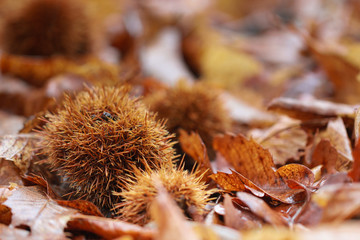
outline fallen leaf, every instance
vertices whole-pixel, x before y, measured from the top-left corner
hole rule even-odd
[[[57,203],[61,206],[67,207],[78,210],[79,212],[84,214],[86,215],[90,215],[95,216],[104,217],[103,215],[97,207],[92,203],[88,201],[84,200],[56,200]]]
[[[206,147],[201,138],[199,134],[192,132],[189,134],[185,131],[181,129],[179,131],[180,136],[179,137],[179,141],[181,146],[185,153],[189,154],[194,160],[197,164],[200,173],[205,173],[202,178],[205,181],[207,181],[209,176],[213,173],[211,166],[211,164],[208,156]]]
[[[58,239],[65,238],[64,229],[71,216],[76,213],[76,210],[71,209],[59,206],[56,202],[50,199],[44,194],[40,188],[36,186],[30,187],[21,187],[13,189],[11,194],[3,204],[11,209],[12,215],[11,226],[15,227],[22,225],[28,226],[31,230],[32,236],[40,238],[49,238]]]
[[[330,46],[314,39],[308,38],[307,42],[310,52],[315,60],[325,72],[328,78],[332,83],[334,85],[334,89],[336,100],[342,102],[351,104],[355,104],[359,103],[360,83],[356,80],[360,70],[357,66],[348,61],[343,51],[339,51],[332,46]],[[338,47],[344,47],[343,45]]]
[[[55,192],[52,189],[46,179],[41,176],[35,175],[36,174],[33,174],[25,176],[22,178],[33,183],[37,185],[41,186],[46,189],[46,194],[50,197],[54,199],[58,199],[59,198]]]
[[[262,131],[261,135],[254,137],[255,141],[259,143],[263,147],[269,150],[273,158],[275,164],[281,166],[285,164],[288,160],[298,160],[302,156],[306,146],[307,140],[307,135],[305,131],[301,129],[299,121],[295,121],[287,118],[282,118],[279,122],[268,129]]]
[[[230,174],[222,172],[217,172],[217,173],[210,176],[210,178],[214,180],[221,188],[227,191],[241,191],[246,189],[244,184],[243,179],[237,172],[231,171],[232,173]]]
[[[318,205],[323,209],[321,222],[326,223],[340,223],[347,219],[349,219],[360,214],[360,183],[355,183],[353,184],[333,184],[324,186],[320,188],[317,192],[313,194],[312,199]]]
[[[308,168],[303,165],[299,164],[288,164],[283,166],[276,170],[276,173],[281,177],[283,181],[287,181],[289,180],[297,182],[307,187],[312,187],[315,179],[315,177],[312,171]]]
[[[244,187],[250,191],[255,195],[261,197],[265,194],[276,200],[286,203],[294,203],[301,200],[301,195],[299,193],[303,192],[303,189],[292,189],[287,185],[286,181],[290,180],[299,181],[299,182],[304,181],[307,183],[313,181],[314,177],[311,170],[302,165],[292,164],[284,166],[276,171],[274,171],[275,167],[271,155],[268,150],[264,149],[252,139],[248,140],[240,134],[236,136],[229,135],[219,136],[214,139],[214,148],[221,153],[229,163],[233,166],[236,171],[231,174],[235,174],[230,181],[222,180],[222,178],[226,178],[230,175],[222,172],[221,176],[216,174],[212,175],[211,178],[225,186],[230,186],[233,192],[238,185],[237,191],[242,191]]]
[[[34,149],[35,143],[41,138],[35,134],[17,134],[15,135],[8,135],[0,137],[0,157],[9,160],[13,161],[16,166],[23,172],[21,173],[26,173],[30,165],[31,160],[34,155]]]
[[[278,181],[275,172],[271,169],[275,167],[273,162],[272,157],[269,151],[264,149],[252,139],[248,140],[240,134],[236,136],[227,134],[228,135],[219,136],[215,137],[213,143],[214,149],[224,156],[227,161],[234,167],[234,169],[245,177],[252,180],[252,181],[261,185],[264,184],[264,185],[273,184]]]
[[[155,231],[150,229],[145,228],[118,220],[100,217],[77,214],[72,216],[67,224],[67,229],[73,231],[81,231],[90,232],[95,234],[105,239],[112,239],[123,236],[131,236],[132,238],[146,240],[154,239]]]
[[[10,225],[12,217],[11,209],[6,206],[2,205],[0,205],[0,224]]]
[[[259,198],[245,192],[237,192],[236,196],[239,200],[249,207],[250,211],[251,211],[258,216],[263,219],[268,223],[275,226],[286,226],[287,224],[286,220],[277,212],[271,209],[266,203],[266,202]]]
[[[199,134],[192,132],[189,134],[185,131],[181,129],[179,131],[180,135],[179,139],[181,146],[185,152],[191,156],[199,165],[206,169],[210,169],[211,171],[211,166],[209,158],[207,154],[207,150]]]
[[[24,185],[23,181],[21,177],[21,173],[18,167],[15,166],[14,162],[3,159],[0,159],[0,185],[4,185],[6,186],[10,184],[11,183],[15,183],[19,185],[19,186]]]
[[[330,120],[327,127],[326,131],[321,133],[320,135],[321,137],[329,140],[332,145],[337,151],[339,154],[339,158],[336,164],[337,169],[342,170],[349,170],[349,166],[351,166],[353,161],[351,146],[351,144],[344,124],[342,119],[340,118],[335,119],[337,120]]]
[[[352,179],[355,182],[359,182],[360,180],[360,139],[357,144],[355,146],[352,153],[354,158],[354,163],[351,170],[350,170],[348,174]]]
[[[268,110],[276,112],[287,115],[290,117],[304,121],[312,121],[320,119],[326,119],[338,117],[342,117],[345,123],[353,122],[354,116],[354,107],[350,105],[334,103],[328,101],[318,100],[314,99],[300,100],[289,98],[277,98],[272,100],[268,106]]]
[[[315,203],[311,201],[310,201],[301,211],[299,215],[294,219],[294,223],[301,224],[305,226],[312,227],[317,226],[321,221],[323,210],[322,208]]]
[[[263,224],[263,222],[260,218],[248,211],[244,210],[240,210],[234,206],[234,203],[232,199],[229,195],[225,195],[224,198],[224,210],[225,208],[224,220],[225,226],[226,226],[239,230],[245,230],[257,228],[261,228]]]
[[[8,186],[10,187],[1,187],[0,190],[0,223],[1,225],[4,224],[7,226],[9,226],[11,222],[12,216],[11,209],[3,204],[4,200],[5,202],[9,196],[11,196],[12,187]]]
[[[321,165],[322,165],[321,171],[321,175],[330,174],[336,173],[338,170],[337,171],[338,154],[335,148],[331,145],[330,141],[326,140],[321,140],[316,146],[312,156],[311,167],[315,167]]]
[[[231,117],[234,121],[240,124],[245,124],[253,126],[268,126],[273,124],[277,121],[277,117],[268,112],[260,110],[252,106],[230,94],[225,93],[220,96],[223,100],[225,106],[228,110]]]

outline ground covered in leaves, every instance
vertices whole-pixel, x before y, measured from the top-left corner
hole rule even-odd
[[[360,235],[360,70],[360,3],[356,0],[267,0],[200,0],[196,1],[180,0],[167,1],[97,0],[2,0],[0,7],[0,239],[172,239],[176,240],[215,239],[358,239]],[[76,131],[82,132],[86,123],[92,134],[86,136],[86,145],[73,147],[89,154],[68,154],[70,144],[83,141],[72,134],[71,126],[76,107]],[[65,111],[67,115],[59,135],[44,135],[44,128]],[[124,162],[115,162],[124,155],[130,163],[135,157],[141,160],[142,171],[123,170]],[[86,152],[93,146],[93,123],[101,123],[106,131],[94,141],[100,148]],[[71,178],[66,172],[77,166],[78,157],[85,164],[80,177]],[[84,89],[90,93],[78,103],[77,94]],[[104,89],[127,94],[109,97]],[[118,98],[126,103],[127,108],[115,107]],[[96,168],[86,163],[96,154]],[[94,170],[101,174],[93,182],[90,176]],[[54,153],[45,148],[56,140]],[[103,89],[100,98],[89,89]],[[178,167],[164,167],[161,162],[170,162]],[[150,168],[150,157],[160,162]],[[107,156],[106,147],[110,147],[112,156]],[[85,191],[81,182],[88,181]],[[108,159],[110,166],[101,167]]]

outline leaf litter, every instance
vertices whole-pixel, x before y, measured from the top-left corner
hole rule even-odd
[[[0,239],[244,239],[357,239],[359,235],[360,197],[360,110],[360,74],[360,16],[358,12],[360,5],[357,1],[269,1],[205,0],[196,2],[177,0],[171,4],[158,0],[134,3],[130,1],[88,1],[79,3],[90,19],[87,30],[92,48],[79,50],[76,56],[61,51],[51,55],[35,56],[12,52],[25,44],[35,44],[47,38],[49,45],[36,46],[44,50],[64,44],[64,50],[73,47],[82,36],[71,36],[73,28],[62,28],[64,32],[53,31],[50,24],[36,23],[50,29],[47,33],[31,31],[31,26],[12,27],[31,1],[15,1],[5,0],[0,3],[0,23],[10,34],[0,36],[0,185]],[[185,80],[191,89],[197,81],[219,89],[219,98],[231,117],[232,127],[214,137],[212,144],[201,138],[198,131],[187,132],[183,129],[170,139],[179,143],[178,161],[186,164],[189,175],[196,172],[212,193],[211,200],[204,209],[204,216],[197,218],[185,213],[194,207],[181,197],[175,201],[155,179],[157,195],[148,210],[153,220],[144,226],[128,223],[125,219],[98,208],[94,203],[69,195],[73,190],[62,175],[50,167],[49,156],[39,153],[43,139],[39,128],[47,123],[49,114],[57,114],[63,107],[64,94],[73,97],[84,88],[129,85],[131,97],[149,97],[180,82]],[[46,5],[47,16],[57,16],[51,12],[62,8],[50,8],[59,1],[35,0]],[[76,24],[87,20],[65,8],[65,19],[76,19]],[[42,19],[40,7],[35,14],[30,11],[23,19]],[[208,121],[200,112],[194,112],[190,118]],[[117,118],[105,118],[108,125]]]

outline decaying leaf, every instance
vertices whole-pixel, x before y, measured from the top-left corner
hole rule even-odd
[[[248,211],[244,209],[240,210],[234,206],[235,203],[229,195],[225,195],[224,198],[224,211],[225,209],[224,219],[225,225],[232,228],[240,230],[244,230],[258,228],[262,227],[263,223],[263,222],[260,218]]]
[[[56,202],[46,197],[39,187],[34,186],[32,187],[21,187],[13,189],[11,194],[3,204],[11,209],[12,215],[11,226],[16,227],[22,225],[28,226],[31,230],[32,236],[37,236],[40,238],[44,237],[58,239],[65,238],[64,229],[71,217],[76,211],[72,209],[59,206]]]
[[[303,181],[310,186],[314,179],[313,173],[309,169],[302,165],[294,164],[286,165],[274,172],[275,166],[269,151],[264,149],[252,139],[248,140],[241,135],[234,136],[232,135],[225,135],[214,139],[214,148],[222,154],[225,158],[234,168],[238,172],[234,172],[231,174],[235,174],[230,182],[225,182],[225,186],[231,186],[230,191],[241,191],[245,188],[252,192],[254,194],[261,197],[265,194],[279,201],[286,203],[294,203],[300,200],[296,196],[304,190],[302,189],[292,189],[287,185],[286,181],[291,180],[301,182]],[[211,176],[211,178],[221,185],[223,181],[219,174],[226,178],[230,175],[229,174],[223,173],[218,173]],[[241,186],[237,189],[234,187]]]
[[[334,103],[327,101],[311,99],[311,100],[300,100],[288,98],[277,98],[270,102],[268,106],[269,110],[284,114],[296,119],[304,121],[312,121],[322,119],[338,117],[342,117],[345,123],[352,122],[354,118],[354,107],[350,105]]]
[[[251,211],[255,214],[263,219],[267,222],[275,226],[285,226],[288,224],[287,223],[283,217],[277,212],[273,210],[267,205],[265,201],[250,194],[243,192],[238,192],[236,195],[239,200],[249,207],[250,211]]]
[[[348,175],[354,180],[352,181],[359,182],[360,180],[360,141],[358,141],[353,150],[354,163],[352,168],[349,172]]]
[[[23,176],[23,180],[24,179],[33,183],[37,185],[42,186],[45,190],[46,188],[46,194],[50,197],[54,199],[55,199],[59,198],[55,192],[54,192],[49,184],[46,179],[41,176],[35,175],[36,174],[33,174],[29,175]]]
[[[240,191],[245,190],[243,179],[237,172],[232,171],[232,173],[230,174],[222,172],[217,172],[217,173],[210,176],[221,188],[226,190],[229,191]]]
[[[313,167],[317,166],[322,165],[322,169],[321,170],[322,174],[332,174],[336,172],[337,172],[337,163],[339,158],[336,150],[331,144],[328,140],[321,140],[316,146],[314,151],[312,155],[312,159],[311,166]]]
[[[41,139],[37,135],[31,134],[19,134],[15,135],[8,135],[0,137],[0,157],[9,160],[13,161],[16,166],[24,173],[28,170],[32,156],[34,155],[34,150],[35,142]]]
[[[336,100],[339,101],[351,104],[356,104],[359,100],[360,84],[357,78],[360,69],[355,65],[348,61],[347,62],[346,56],[343,51],[337,50],[343,46],[335,47],[331,46],[309,38],[307,42],[311,53],[313,57],[324,70],[328,78],[332,83],[334,85]]]
[[[206,147],[203,142],[199,134],[192,132],[189,134],[185,131],[181,129],[179,131],[180,135],[179,139],[182,149],[194,159],[197,164],[200,173],[202,173],[206,172],[204,176],[203,174],[203,179],[206,181],[208,178],[213,172],[212,170],[210,161],[208,156]]]
[[[352,164],[353,160],[351,148],[351,144],[349,139],[342,119],[340,118],[335,119],[337,120],[333,120],[329,121],[326,131],[319,135],[321,136],[321,137],[329,140],[332,145],[337,151],[339,154],[339,162],[337,162],[337,168],[340,169],[348,170],[348,166]]]
[[[225,105],[228,110],[229,108],[229,113],[233,120],[241,124],[246,124],[256,126],[267,126],[271,125],[275,123],[277,119],[274,115],[268,112],[260,110],[235,97],[232,95],[224,93],[222,96]]]
[[[3,159],[0,159],[0,184],[3,185],[7,186],[8,185],[11,183],[15,183],[21,186],[23,183],[21,176],[21,173],[19,169],[14,163],[14,162]]]
[[[97,207],[92,203],[88,201],[78,199],[80,200],[73,200],[69,201],[65,200],[56,200],[57,203],[61,206],[67,207],[78,210],[79,212],[87,215],[98,216],[103,217],[103,215]]]
[[[339,184],[333,184],[324,186],[317,191],[312,197],[313,201],[319,205],[323,209],[321,222],[326,223],[339,223],[351,218],[360,214],[360,183],[348,184]]]
[[[131,237],[131,239],[135,238],[136,239],[149,240],[154,238],[155,232],[154,230],[148,229],[132,224],[117,220],[106,218],[78,214],[73,216],[72,216],[70,220],[67,225],[67,230],[77,231],[81,231],[90,232],[100,236],[105,239],[113,239],[118,237],[127,236]]]
[[[254,136],[255,140],[265,148],[269,150],[273,157],[274,163],[277,165],[284,165],[289,159],[297,161],[301,155],[302,157],[307,141],[307,135],[305,131],[300,128],[300,122],[289,119],[283,118],[281,122],[281,120],[270,128],[264,131],[258,136]]]

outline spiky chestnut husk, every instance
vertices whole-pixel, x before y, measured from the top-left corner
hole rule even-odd
[[[86,54],[90,52],[92,47],[92,36],[90,36],[90,21],[84,10],[84,8],[78,1],[66,0],[32,0],[27,3],[19,12],[12,15],[5,21],[3,32],[3,40],[4,48],[7,53],[19,55],[35,55],[40,56],[63,55],[72,57]]]
[[[152,111],[157,113],[157,119],[167,119],[166,126],[170,132],[178,134],[178,129],[183,129],[189,132],[193,131],[198,132],[208,149],[212,147],[212,140],[215,135],[229,130],[231,126],[231,122],[229,114],[224,107],[223,103],[219,97],[219,92],[215,89],[200,82],[191,86],[182,81],[180,81],[175,87],[153,94],[146,98],[146,102]]]
[[[126,185],[126,189],[119,193],[113,193],[119,196],[124,200],[120,203],[116,204],[117,214],[119,218],[125,221],[141,225],[144,225],[151,220],[150,213],[150,207],[157,195],[156,179],[164,186],[164,187],[177,204],[184,212],[188,216],[202,216],[206,211],[205,207],[211,199],[208,197],[215,192],[212,190],[207,190],[207,185],[201,181],[202,175],[196,170],[193,172],[184,171],[182,166],[178,168],[170,167],[165,167],[154,171],[135,171],[135,176],[132,181]]]
[[[96,87],[80,92],[73,101],[70,97],[66,97],[63,103],[63,109],[54,114],[47,114],[48,123],[43,127],[44,139],[42,153],[48,156],[53,169],[59,172],[74,190],[73,195],[91,201],[105,211],[111,210],[114,203],[120,202],[120,196],[111,195],[113,191],[121,192],[122,188],[135,167],[145,171],[165,165],[171,165],[174,157],[173,143],[168,140],[172,137],[165,129],[162,122],[156,121],[139,100],[130,98],[128,94],[128,88],[124,87],[117,88],[113,87]]]

